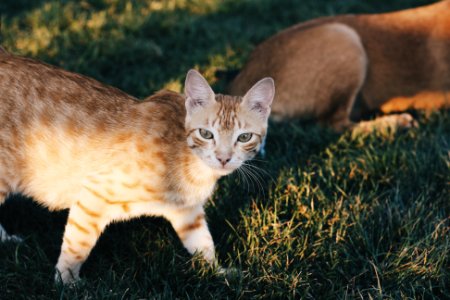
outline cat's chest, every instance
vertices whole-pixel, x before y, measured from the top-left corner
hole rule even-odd
[[[179,185],[177,188],[171,189],[165,193],[165,197],[168,202],[174,203],[185,206],[203,205],[213,192],[215,185],[215,181],[210,182],[199,185],[185,183],[183,186]]]
[[[167,186],[168,188],[165,194],[167,201],[174,203],[186,205],[193,205],[202,204],[210,197],[214,190],[215,185],[217,181],[217,177],[211,169],[195,158],[192,157],[189,164],[182,164],[184,167],[179,168],[175,171],[168,174],[167,178],[168,182]]]

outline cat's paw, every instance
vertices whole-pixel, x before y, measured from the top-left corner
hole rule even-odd
[[[403,113],[395,116],[397,127],[402,128],[411,128],[418,127],[418,123],[410,114],[406,113]]]
[[[14,235],[12,235],[10,236],[8,241],[15,243],[19,243],[23,242],[23,238],[19,237],[21,236]]]
[[[16,235],[12,235],[8,234],[4,228],[0,225],[0,242],[8,242],[19,243],[23,241],[23,239]]]
[[[234,278],[238,276],[239,274],[239,270],[236,268],[232,267],[226,268],[219,266],[216,270],[216,274],[222,276],[229,278]]]
[[[10,235],[6,236],[4,235],[0,237],[0,241],[3,242],[5,242],[20,243],[24,240],[18,236],[14,235]]]
[[[399,129],[407,129],[415,127],[418,127],[418,124],[410,114],[406,113],[400,114],[395,114],[383,116],[377,118],[373,120],[367,121],[363,121],[359,123],[353,128],[352,133],[352,138],[360,135],[366,135],[376,131],[377,133],[385,134],[396,131]]]
[[[78,274],[73,274],[70,270],[66,270],[60,271],[57,269],[55,273],[55,275],[54,279],[56,284],[68,285],[69,286],[75,285],[78,280],[80,279]]]

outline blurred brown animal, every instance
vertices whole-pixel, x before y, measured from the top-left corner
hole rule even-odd
[[[357,119],[368,112],[379,110],[385,113],[410,109],[435,109],[450,106],[450,0],[446,0],[426,6],[389,13],[361,15],[345,15],[321,18],[298,24],[274,35],[256,47],[246,65],[230,85],[230,93],[238,95],[243,93],[261,77],[270,76],[275,80],[277,91],[272,108],[272,118],[277,119],[287,119],[295,117],[313,118],[338,130],[352,127],[354,123],[349,119]],[[396,123],[409,123],[413,120],[408,114],[400,114]],[[390,120],[396,120],[390,115]]]

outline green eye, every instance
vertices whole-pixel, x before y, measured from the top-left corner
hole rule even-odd
[[[244,133],[240,135],[239,135],[237,140],[240,142],[244,143],[249,141],[252,138],[253,134],[251,133]]]
[[[207,139],[212,139],[213,137],[213,133],[205,129],[199,129],[199,132],[202,138]]]

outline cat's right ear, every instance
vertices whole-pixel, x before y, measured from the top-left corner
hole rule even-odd
[[[257,82],[246,94],[243,98],[243,104],[250,108],[253,111],[259,114],[262,118],[266,120],[269,116],[271,109],[271,105],[274,98],[275,92],[275,88],[274,81],[271,77],[266,77]]]
[[[196,108],[206,106],[214,101],[215,101],[215,95],[208,83],[205,79],[197,70],[191,69],[187,74],[185,82],[184,93],[186,97],[186,108],[188,112],[189,112]]]

